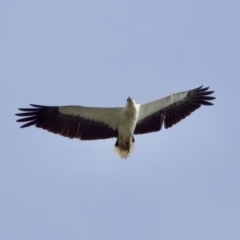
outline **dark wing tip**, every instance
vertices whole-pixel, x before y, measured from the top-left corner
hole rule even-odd
[[[187,95],[185,99],[177,104],[170,107],[165,111],[165,117],[164,122],[165,128],[169,128],[171,127],[183,119],[188,116],[202,105],[208,106],[212,106],[213,105],[212,100],[217,99],[211,95],[215,92],[213,91],[208,91],[209,87],[203,87],[203,85],[199,87],[191,90],[189,90]]]
[[[31,108],[19,108],[18,110],[22,112],[14,114],[19,117],[21,117],[15,121],[20,122],[26,122],[25,124],[20,127],[21,128],[29,127],[30,126],[35,125],[40,122],[44,121],[44,117],[48,117],[48,115],[47,114],[53,111],[58,109],[58,107],[52,107],[39,105],[33,104],[31,104],[29,105],[33,107]]]

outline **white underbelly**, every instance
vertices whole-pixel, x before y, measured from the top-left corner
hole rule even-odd
[[[135,104],[134,106],[124,108],[118,123],[118,138],[115,147],[115,152],[122,158],[127,158],[134,148],[133,135],[136,126],[138,115],[138,109]]]
[[[124,138],[132,136],[134,132],[136,126],[137,120],[137,112],[134,112],[134,113],[130,115],[131,114],[123,114],[122,118],[120,120],[119,118],[118,132],[118,136]]]

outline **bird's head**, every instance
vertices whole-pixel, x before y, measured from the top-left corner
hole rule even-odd
[[[129,96],[127,99],[127,103],[130,104],[135,104],[135,102],[133,98]]]

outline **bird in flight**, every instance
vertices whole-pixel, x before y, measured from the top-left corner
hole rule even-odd
[[[32,108],[18,108],[23,112],[15,114],[20,117],[17,121],[26,123],[20,127],[23,128],[35,125],[36,127],[44,129],[56,134],[71,138],[77,138],[81,140],[92,140],[112,138],[117,138],[115,145],[115,151],[120,157],[126,159],[134,148],[134,135],[155,132],[161,130],[163,123],[166,129],[171,127],[189,115],[194,111],[204,105],[208,106],[213,105],[210,101],[216,99],[212,95],[213,91],[208,91],[209,87],[202,87],[170,95],[164,98],[143,104],[136,104],[133,98],[128,97],[126,105],[122,107],[108,108],[76,106],[46,106],[31,104]]]

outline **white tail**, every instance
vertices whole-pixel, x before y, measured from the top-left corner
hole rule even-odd
[[[135,143],[133,142],[132,141],[129,152],[126,152],[128,151],[122,149],[118,146],[116,146],[115,145],[114,150],[116,153],[117,154],[123,159],[127,159],[128,157],[134,149],[135,147]]]

